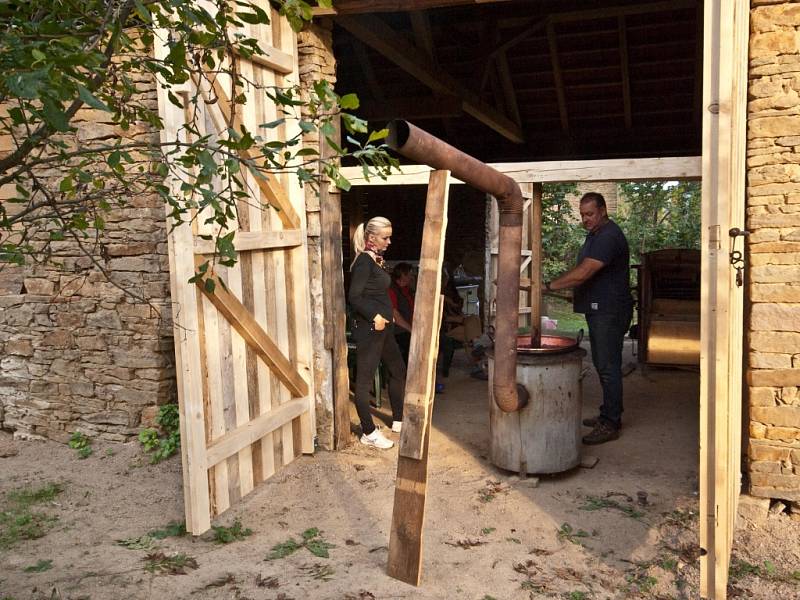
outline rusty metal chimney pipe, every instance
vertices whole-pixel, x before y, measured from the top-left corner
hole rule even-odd
[[[479,190],[492,195],[497,199],[499,211],[499,245],[496,307],[494,380],[493,384],[494,400],[503,412],[514,412],[524,407],[528,401],[528,391],[516,383],[517,337],[519,310],[519,292],[523,214],[523,198],[519,186],[514,180],[404,120],[395,120],[388,125],[389,133],[387,145],[408,159],[441,170],[449,170],[453,176]]]

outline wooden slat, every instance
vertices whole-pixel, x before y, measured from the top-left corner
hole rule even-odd
[[[542,195],[543,187],[541,183],[532,184],[533,190],[532,206],[529,215],[529,222],[531,246],[531,292],[531,321],[532,343],[534,347],[540,346],[541,340],[542,287],[541,289],[542,275]]]
[[[233,240],[234,247],[237,252],[295,247],[303,244],[302,232],[297,229],[274,231],[237,231]],[[194,253],[208,255],[215,253],[215,240],[196,239],[194,243]]]
[[[234,455],[269,434],[300,416],[308,408],[308,398],[296,398],[269,412],[263,414],[241,425],[213,442],[207,449],[207,465],[210,467]]]
[[[249,61],[261,67],[265,67],[280,73],[287,74],[292,73],[293,69],[294,57],[292,55],[270,46],[262,44],[261,48],[264,54],[252,55],[246,58],[237,53],[237,57],[240,61],[240,64],[244,64]]]
[[[207,414],[209,438],[210,443],[221,437],[225,434],[225,424],[223,400],[224,396],[222,385],[221,361],[219,341],[219,312],[205,295],[202,299],[203,330],[204,334],[203,342],[206,367],[206,376],[208,395],[208,410]],[[210,475],[212,479],[211,494],[211,512],[214,517],[229,508],[228,475],[228,466],[225,461],[212,467]]]
[[[276,174],[267,175],[261,171],[252,168],[255,182],[267,202],[277,209],[279,216],[285,227],[296,230],[299,226],[300,220],[284,189],[277,181]],[[242,130],[242,121],[239,113],[243,110],[243,106],[233,106],[218,76],[211,80],[213,95],[209,94],[204,84],[195,77],[195,83],[204,93],[207,100],[220,111],[224,123],[221,127],[230,127],[239,134]],[[242,160],[251,162],[255,165],[259,164],[259,157],[253,150],[241,148],[238,152]],[[213,108],[210,115],[215,116]]]
[[[202,281],[197,283],[204,295],[231,324],[239,333],[257,352],[294,396],[306,396],[308,392],[308,385],[275,343],[264,331],[238,299],[225,289],[217,276],[212,273],[206,276],[216,282],[214,293],[206,293]],[[205,261],[200,257],[196,257],[197,268]]]
[[[701,157],[665,157],[663,158],[591,160],[581,161],[551,161],[508,163],[493,163],[489,165],[520,183],[529,182],[553,183],[560,182],[599,181],[634,181],[678,179],[685,180],[700,180],[702,172],[702,164]],[[342,173],[354,186],[377,185],[418,185],[427,183],[431,168],[424,165],[402,165],[398,173],[394,173],[385,179],[375,176],[368,181],[364,177],[361,167],[342,167]],[[460,180],[453,178],[451,184],[462,184]]]
[[[419,460],[422,456],[431,395],[429,372],[434,369],[437,356],[433,350],[439,335],[440,315],[432,311],[417,311],[412,327],[405,393],[403,427],[400,440],[399,455]],[[447,223],[448,185],[449,171],[432,171],[428,189],[423,236],[414,306],[430,306],[432,300],[439,297],[441,289],[441,272],[444,250],[445,234]]]
[[[428,462],[432,413],[434,400],[435,368],[428,371],[428,388],[430,389],[429,406],[422,443],[422,454],[419,460],[399,455],[390,537],[387,573],[397,579],[413,585],[419,585],[422,576],[423,536],[424,521],[427,493]],[[443,307],[443,296],[440,296],[436,312],[440,320]],[[432,348],[433,354],[438,354],[439,335],[435,337]]]
[[[312,13],[317,16],[384,12],[417,11],[433,8],[438,8],[468,5],[490,4],[500,2],[506,2],[511,0],[336,0],[331,8],[315,7]]]
[[[547,26],[546,31],[553,77],[555,86],[561,124],[562,130],[566,132],[569,128],[569,124],[565,92],[558,51],[556,36],[553,23],[551,21]]]
[[[172,232],[168,239],[175,346],[181,432],[184,494],[184,503],[187,530],[197,534],[210,529],[210,504],[208,471],[196,457],[203,456],[206,442],[205,425],[206,414],[203,387],[204,378],[197,376],[205,371],[201,354],[200,325],[198,311],[198,295],[192,287],[178,284],[189,280],[194,272],[194,264],[190,253],[185,252],[192,247],[191,228],[184,226],[170,228]],[[183,138],[184,111],[169,102],[164,91],[159,87],[158,94],[159,112],[165,122],[161,130],[161,142],[169,144]],[[175,194],[180,194],[179,182],[169,181]],[[156,58],[166,54],[166,48],[156,48]],[[188,103],[188,95],[183,93],[184,106]]]
[[[504,96],[507,103],[509,116],[513,121],[519,125],[522,123],[519,110],[516,93],[507,58],[507,53],[504,51],[497,55],[495,60],[497,67]]]
[[[393,30],[379,17],[362,15],[341,17],[336,22],[357,38],[367,44],[418,80],[438,93],[455,95],[461,98],[464,111],[513,142],[524,143],[524,136],[519,126],[493,108],[481,101],[479,94],[468,89],[451,76],[436,68],[431,59],[421,52]]]
[[[630,85],[629,66],[629,61],[626,20],[624,15],[618,15],[620,61],[621,79],[622,83],[623,105],[626,128],[631,129],[632,125],[632,115]]]
[[[700,544],[703,551],[700,560],[700,596],[712,600],[726,599],[731,546],[733,538],[740,478],[741,355],[742,343],[742,289],[735,286],[735,274],[729,263],[728,253],[733,247],[726,233],[732,226],[744,227],[744,155],[746,124],[747,52],[749,1],[724,2],[717,0],[705,3],[704,68],[703,171],[701,297],[706,302],[701,313],[701,385]]]
[[[308,279],[308,252],[306,247],[298,247],[286,253],[288,266],[291,270],[287,282],[289,297],[288,313],[293,320],[294,327],[290,339],[290,357],[313,388],[313,352],[311,322],[311,302]],[[309,393],[309,408],[295,422],[293,457],[303,454],[313,454],[316,428],[316,413],[313,393]],[[280,42],[278,46],[294,55],[294,78],[277,77],[278,84],[284,86],[299,83],[299,69],[296,34],[286,19],[280,19]],[[299,218],[300,227],[305,237],[306,232],[305,191],[294,174],[284,174],[282,180],[289,196],[289,200]],[[300,138],[302,134],[297,118],[284,123],[286,139]]]

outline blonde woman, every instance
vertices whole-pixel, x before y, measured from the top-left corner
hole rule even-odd
[[[383,254],[391,243],[392,230],[391,223],[383,217],[375,217],[357,227],[353,240],[356,257],[351,266],[351,276],[348,300],[354,312],[352,334],[357,350],[355,401],[362,430],[361,443],[381,449],[391,448],[394,444],[376,428],[371,415],[369,401],[371,385],[375,371],[381,361],[389,371],[389,394],[393,417],[392,432],[401,432],[406,368],[394,335],[393,308],[388,292],[392,277],[383,269]]]

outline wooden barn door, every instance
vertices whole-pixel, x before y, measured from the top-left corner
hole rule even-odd
[[[740,489],[743,314],[743,283],[733,263],[738,251],[744,253],[744,242],[732,229],[744,230],[746,103],[749,3],[745,0],[714,0],[705,2],[703,142],[701,337],[700,495],[701,597],[717,600],[726,598],[729,565]]]
[[[169,231],[169,249],[178,389],[180,406],[185,505],[187,529],[197,536],[210,528],[212,520],[301,453],[313,453],[314,419],[312,364],[304,202],[300,187],[287,175],[266,178],[247,175],[251,196],[239,202],[235,239],[238,261],[234,268],[216,267],[214,277],[223,282],[211,294],[189,282],[198,264],[212,257],[215,245],[199,236],[219,233],[201,215]],[[258,125],[277,120],[275,107],[263,94],[246,85],[247,103],[236,107],[236,119],[231,119],[230,82],[221,77],[213,85],[199,84],[202,95],[219,99],[211,104],[200,102],[200,134],[214,134],[229,125],[238,131],[239,118],[252,130],[284,141],[298,134],[289,120],[279,128],[258,130]],[[269,86],[296,83],[297,64],[295,35],[286,21],[273,12],[271,25],[252,26],[249,32],[270,56],[256,64],[242,59],[239,66],[244,79]],[[190,102],[199,81],[170,89],[184,102],[183,110],[166,100],[166,90],[159,88],[159,107],[164,123],[161,141],[168,142],[187,135],[183,127],[194,107]],[[172,180],[171,185],[178,191],[181,183]],[[156,48],[156,53],[165,53],[167,48]]]

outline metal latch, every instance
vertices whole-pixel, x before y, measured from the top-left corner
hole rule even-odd
[[[730,263],[736,271],[736,275],[735,279],[737,287],[742,287],[743,283],[743,272],[745,265],[744,256],[742,251],[736,250],[736,241],[738,237],[744,237],[750,235],[751,232],[734,227],[729,230],[729,236],[733,238],[731,252],[729,253]]]

